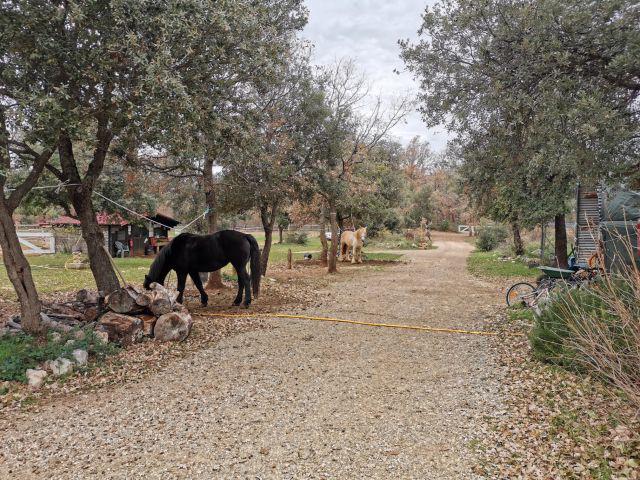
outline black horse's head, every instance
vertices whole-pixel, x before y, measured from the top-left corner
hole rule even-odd
[[[152,279],[150,275],[145,275],[143,285],[144,288],[148,290],[150,289],[150,284],[156,281]],[[156,283],[160,283],[162,282],[158,282]]]
[[[169,246],[165,246],[158,254],[150,266],[149,273],[145,276],[143,284],[144,288],[148,290],[150,287],[151,283],[158,283],[162,285],[171,268],[169,260]]]

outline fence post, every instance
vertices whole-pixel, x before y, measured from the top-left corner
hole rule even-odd
[[[288,263],[288,269],[292,269],[292,250],[290,249],[288,249],[287,259]]]

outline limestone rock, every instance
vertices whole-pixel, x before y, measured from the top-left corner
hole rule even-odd
[[[107,332],[109,341],[117,342],[124,346],[130,345],[137,342],[141,341],[143,336],[143,324],[142,320],[136,317],[120,314],[112,312],[108,312],[100,318],[99,325],[101,330]]]
[[[188,313],[174,312],[170,312],[159,317],[154,328],[154,336],[157,340],[162,342],[169,341],[181,341],[187,338],[190,332],[193,322],[191,317]]]
[[[48,374],[47,371],[39,369],[27,369],[26,374],[29,386],[34,389],[39,389],[44,381],[44,380]]]
[[[86,365],[88,361],[88,352],[85,350],[81,349],[77,349],[72,352],[72,356],[73,356],[76,363],[80,366]]]
[[[61,376],[73,372],[73,363],[68,359],[60,357],[55,360],[48,363],[51,369],[54,376]]]

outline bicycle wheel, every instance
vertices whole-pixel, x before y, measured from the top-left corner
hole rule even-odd
[[[522,304],[530,307],[528,299],[533,299],[535,295],[536,288],[532,285],[526,282],[520,282],[515,284],[510,287],[506,294],[506,302],[508,306],[512,306]]]

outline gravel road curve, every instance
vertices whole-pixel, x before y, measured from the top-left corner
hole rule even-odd
[[[470,447],[483,416],[498,407],[496,365],[492,364],[487,337],[441,334],[294,320],[270,320],[276,329],[255,331],[228,338],[141,381],[72,397],[1,421],[0,478],[119,478],[381,478],[452,479],[471,478],[474,459]],[[436,237],[436,250],[406,252],[408,262],[380,269],[371,267],[323,289],[321,305],[306,313],[368,321],[391,322],[442,327],[482,328],[483,308],[501,301],[496,288],[465,273],[465,260],[472,247],[454,235]]]

